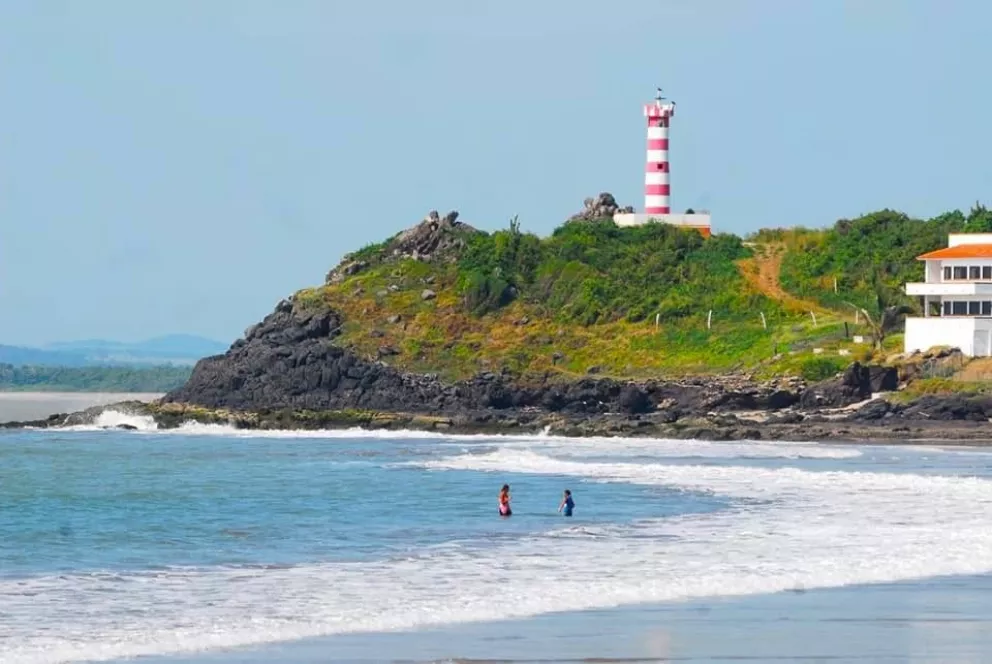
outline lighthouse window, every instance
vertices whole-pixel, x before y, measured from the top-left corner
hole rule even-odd
[[[963,301],[956,301],[952,303],[952,315],[958,316],[962,316],[967,315],[968,303]]]

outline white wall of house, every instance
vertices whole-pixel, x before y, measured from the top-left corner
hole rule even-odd
[[[992,244],[992,234],[988,233],[965,233],[961,234],[949,234],[948,239],[948,247],[953,247],[961,245],[988,244]]]
[[[914,317],[906,319],[904,346],[906,352],[924,351],[937,346],[958,347],[966,356],[992,356],[992,318],[946,317]]]

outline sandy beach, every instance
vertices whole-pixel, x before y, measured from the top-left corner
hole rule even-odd
[[[986,599],[992,588],[992,577],[946,577],[894,584],[849,587],[545,615],[523,620],[471,624],[407,632],[346,635],[271,645],[261,648],[145,660],[157,664],[257,664],[276,661],[296,664],[396,662],[481,662],[578,664],[582,662],[687,662],[713,664],[735,662],[878,662],[979,663],[992,658],[992,615]]]

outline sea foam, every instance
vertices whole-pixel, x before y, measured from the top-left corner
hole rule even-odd
[[[549,612],[719,596],[745,595],[992,571],[992,535],[987,516],[992,506],[992,483],[986,479],[837,470],[820,471],[790,467],[768,467],[562,458],[561,447],[569,441],[531,438],[529,442],[503,440],[497,448],[478,455],[453,449],[451,455],[419,464],[428,471],[467,470],[558,475],[608,483],[625,483],[713,493],[736,499],[735,507],[721,512],[645,520],[630,525],[563,526],[535,535],[493,543],[487,548],[437,547],[407,556],[368,562],[310,564],[280,568],[204,568],[135,573],[69,574],[0,580],[0,603],[6,615],[0,630],[0,652],[6,660],[35,663],[101,659],[246,645],[336,633],[407,629],[431,625],[523,617]],[[572,441],[591,456],[608,453],[614,441]],[[39,615],[58,630],[38,630]],[[742,450],[729,446],[725,456],[735,458]]]

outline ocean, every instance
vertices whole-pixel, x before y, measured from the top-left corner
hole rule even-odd
[[[134,656],[157,662],[457,661],[470,658],[565,662],[601,657],[719,661],[820,656],[836,661],[910,661],[988,661],[992,648],[988,601],[992,563],[992,459],[984,450],[785,443],[460,436],[375,432],[239,432],[223,426],[192,425],[161,432],[148,420],[109,412],[93,427],[53,431],[0,431],[0,661],[26,663],[121,661]],[[933,625],[957,638],[899,639],[899,629]],[[496,495],[503,482],[511,485],[514,515],[498,517]],[[573,491],[576,515],[566,519],[556,511],[564,488]],[[140,427],[137,431],[100,429],[124,422]]]

